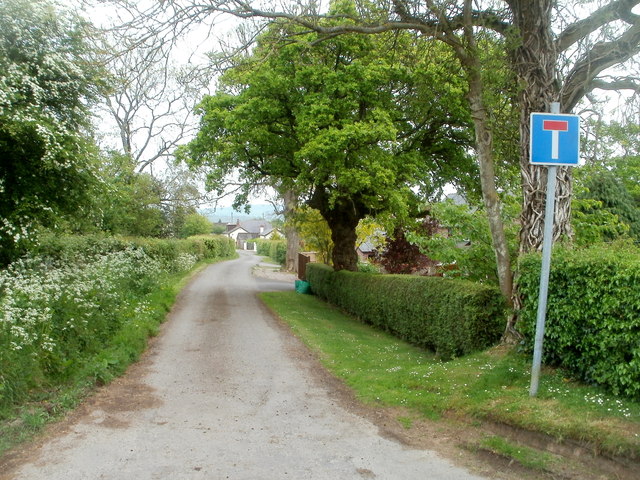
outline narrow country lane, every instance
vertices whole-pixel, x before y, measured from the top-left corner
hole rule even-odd
[[[239,259],[209,266],[184,289],[169,319],[143,359],[124,376],[98,392],[66,420],[54,426],[43,439],[13,455],[0,469],[0,480],[54,480],[239,479],[264,480],[287,479],[326,479],[337,480],[370,478],[408,480],[481,479],[427,451],[415,450],[380,435],[376,426],[340,405],[331,389],[309,372],[308,359],[292,350],[301,347],[276,321],[256,297],[257,291],[293,288],[293,284],[252,277],[251,270],[259,261],[255,255],[243,252]]]

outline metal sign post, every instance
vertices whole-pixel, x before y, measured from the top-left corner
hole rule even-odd
[[[557,168],[558,165],[577,165],[579,157],[579,118],[574,115],[560,115],[560,103],[551,103],[551,114],[533,113],[531,117],[531,145],[530,156],[532,164],[547,165],[548,172],[542,258],[534,351],[531,375],[530,396],[536,396],[538,391],[540,374],[549,282],[549,278],[553,240],[553,232]]]

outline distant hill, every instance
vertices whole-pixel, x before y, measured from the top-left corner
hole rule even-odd
[[[218,207],[216,208],[210,207],[199,209],[199,213],[205,216],[214,223],[220,222],[225,223],[235,223],[239,220],[244,221],[252,219],[259,219],[272,220],[279,217],[275,214],[274,207],[270,204],[251,204],[249,214],[235,211],[232,207]]]

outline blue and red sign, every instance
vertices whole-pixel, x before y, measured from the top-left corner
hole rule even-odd
[[[542,165],[574,166],[579,164],[579,142],[580,132],[578,115],[542,113],[532,113],[530,119],[531,142],[530,147],[530,163]]]

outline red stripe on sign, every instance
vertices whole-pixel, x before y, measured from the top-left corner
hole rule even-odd
[[[569,121],[553,120],[543,120],[543,130],[562,131],[568,131],[569,125]]]

